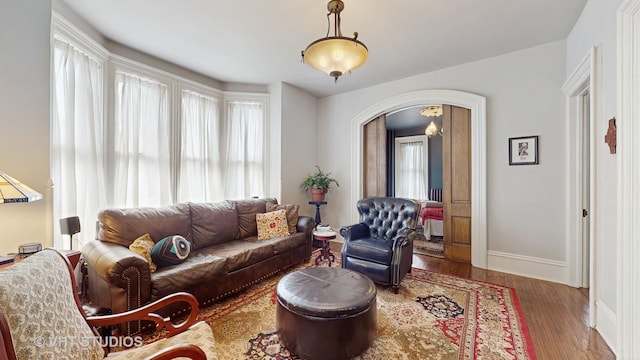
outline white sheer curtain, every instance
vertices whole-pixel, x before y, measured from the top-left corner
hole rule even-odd
[[[264,132],[265,124],[264,103],[251,101],[230,101],[228,103],[226,151],[226,163],[224,195],[225,199],[232,199],[249,198],[254,196],[264,197],[265,191],[264,156]]]
[[[412,141],[410,142],[399,142],[399,152],[396,157],[396,173],[395,196],[414,199],[427,199],[427,174],[425,154],[425,141]]]
[[[182,93],[181,120],[181,130],[180,134],[181,144],[180,170],[178,192],[178,201],[207,202],[219,201],[224,199],[222,176],[223,169],[220,160],[220,138],[219,107],[217,99],[190,91],[184,89]]]
[[[69,248],[67,237],[62,239],[58,219],[71,216],[79,216],[82,230],[77,236],[80,244],[94,236],[94,226],[98,211],[106,206],[105,174],[104,169],[104,124],[102,106],[102,63],[63,40],[54,38],[53,58],[51,146],[51,171],[53,182],[53,202],[54,246],[60,248]]]
[[[167,99],[168,88],[166,84],[132,74],[116,71],[116,79],[114,119],[114,186],[112,192],[112,206],[121,207],[165,206],[173,203],[172,188],[170,128]]]

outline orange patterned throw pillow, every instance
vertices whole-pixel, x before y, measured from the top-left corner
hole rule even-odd
[[[297,224],[299,217],[299,205],[295,204],[282,204],[282,205],[270,203],[266,203],[266,211],[269,212],[279,210],[285,210],[287,219],[288,227],[289,234],[293,234],[297,232]]]
[[[262,240],[277,237],[288,236],[289,234],[287,223],[286,212],[284,209],[266,213],[257,213],[256,218],[258,233],[258,240]]]

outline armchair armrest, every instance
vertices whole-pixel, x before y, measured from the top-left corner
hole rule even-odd
[[[144,320],[153,321],[156,325],[156,330],[167,329],[167,336],[172,336],[184,331],[196,322],[199,309],[198,300],[192,295],[185,292],[179,292],[170,295],[141,307],[136,309],[121,313],[111,315],[95,316],[86,317],[87,322],[90,326],[95,327],[114,325],[132,321]],[[176,324],[173,323],[170,318],[161,316],[153,312],[178,302],[185,302],[189,304],[191,309],[186,319]]]
[[[344,226],[340,228],[340,235],[344,237],[345,242],[352,240],[363,238],[370,236],[369,230],[368,226],[362,223],[352,225],[348,226]]]
[[[174,359],[178,357],[187,357],[193,360],[207,360],[206,355],[202,349],[195,345],[186,343],[183,343],[172,346],[166,348],[150,357],[149,357],[144,360],[167,360]]]
[[[405,247],[411,244],[412,246],[415,235],[415,231],[407,228],[405,228],[400,230],[393,240],[394,242],[394,249],[399,249],[397,248]]]
[[[196,323],[199,311],[198,300],[192,295],[185,292],[179,292],[165,297],[154,302],[137,309],[122,313],[112,315],[96,316],[91,316],[86,318],[87,323],[94,328],[97,327],[121,324],[125,322],[144,320],[155,322],[155,330],[166,330],[165,337],[170,337],[183,332],[191,328],[194,323]],[[185,343],[181,343],[165,348],[144,359],[160,360],[187,357],[191,359],[202,360],[207,360],[206,353],[199,347],[193,344]],[[184,320],[175,323],[168,317],[162,317],[155,312],[165,307],[180,302],[186,302],[190,308],[189,312]]]

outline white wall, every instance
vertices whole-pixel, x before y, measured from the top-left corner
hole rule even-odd
[[[317,160],[317,143],[316,130],[318,126],[317,119],[317,99],[311,95],[291,85],[284,83],[279,83],[271,89],[278,88],[281,101],[281,128],[279,132],[279,155],[275,158],[280,176],[279,184],[281,196],[280,203],[292,203],[300,205],[299,215],[315,216],[315,207],[307,204],[311,197],[299,186],[308,173],[313,171]],[[271,90],[272,102],[278,96]]]
[[[281,134],[282,124],[282,83],[275,83],[268,87],[269,95],[269,118],[267,131],[268,133],[268,155],[267,159],[268,182],[267,197],[274,197],[278,199],[279,203],[283,204],[282,199],[282,178],[280,157],[282,150],[282,138]]]
[[[388,98],[413,91],[428,89],[450,89],[473,93],[487,98],[487,188],[488,246],[490,253],[506,256],[508,262],[489,262],[490,268],[563,282],[565,275],[566,246],[563,202],[565,169],[564,148],[564,98],[560,88],[565,78],[565,43],[560,41],[493,58],[457,66],[348,93],[321,99],[318,120],[323,126],[319,127],[318,152],[320,166],[333,173],[343,186],[329,191],[329,210],[325,220],[335,227],[348,224],[356,219],[355,204],[351,204],[351,162],[350,145],[356,134],[350,134],[351,121],[362,111]],[[508,166],[508,137],[538,135],[540,139],[540,164],[531,166]],[[523,260],[530,268],[522,266]]]
[[[2,54],[0,60],[0,169],[43,194],[44,199],[36,202],[20,204],[0,204],[0,254],[17,252],[19,244],[30,242],[39,242],[46,246],[51,245],[51,197],[49,183],[49,134],[50,112],[49,108],[50,58],[50,30],[51,2],[47,0],[37,1],[24,1],[0,0],[0,46]]]
[[[615,242],[617,231],[617,161],[616,156],[609,153],[609,148],[603,141],[608,125],[608,119],[616,116],[617,86],[616,81],[616,11],[622,2],[621,0],[589,0],[573,30],[567,39],[567,58],[566,67],[568,75],[575,70],[592,46],[599,46],[602,68],[602,95],[598,117],[595,122],[596,141],[595,145],[596,155],[596,200],[598,207],[590,220],[595,221],[596,247],[595,285],[597,310],[597,328],[605,339],[613,349],[616,337],[615,325],[616,299],[616,257],[617,247]]]

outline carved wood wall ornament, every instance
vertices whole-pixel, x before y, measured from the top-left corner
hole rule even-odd
[[[610,150],[610,154],[616,154],[617,135],[616,132],[617,130],[615,122],[615,118],[613,118],[609,120],[609,124],[607,132],[605,136],[605,143],[609,144]]]

